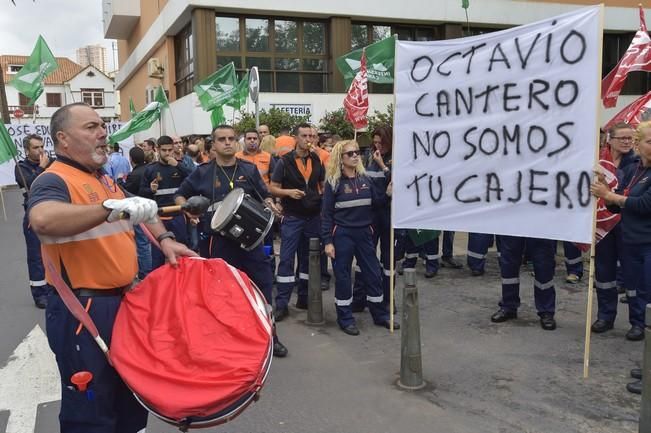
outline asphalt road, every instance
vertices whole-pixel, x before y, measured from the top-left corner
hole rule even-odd
[[[400,332],[394,334],[373,325],[368,312],[357,315],[361,336],[353,337],[343,334],[334,323],[333,289],[323,294],[328,324],[322,327],[305,326],[306,313],[292,308],[290,317],[278,325],[279,334],[291,353],[286,359],[274,359],[270,376],[260,399],[235,420],[223,426],[204,430],[208,432],[279,433],[367,433],[394,432],[461,433],[636,432],[640,398],[626,392],[628,370],[641,362],[643,343],[626,341],[623,336],[628,329],[626,307],[621,303],[615,330],[592,338],[590,379],[582,379],[585,309],[587,286],[585,282],[572,286],[564,283],[565,269],[558,265],[556,278],[558,330],[551,332],[540,329],[533,305],[533,280],[523,269],[521,297],[523,301],[518,321],[492,325],[488,317],[496,310],[500,292],[500,283],[496,257],[492,252],[485,277],[471,277],[467,269],[455,270],[444,268],[431,280],[422,279],[422,266],[418,270],[423,370],[428,386],[421,391],[407,392],[396,387],[400,366]],[[0,373],[6,368],[14,351],[37,324],[44,328],[43,312],[34,307],[28,290],[24,245],[21,230],[22,209],[18,191],[4,191],[8,220],[0,223]],[[59,403],[36,401],[35,432],[58,432],[57,414]],[[150,417],[148,433],[173,432],[174,428]],[[458,234],[455,247],[457,258],[464,259],[466,237]],[[0,410],[0,432],[5,432],[10,412]],[[29,355],[38,359],[50,349],[43,344]],[[15,380],[27,387],[35,385],[35,381],[16,375]],[[10,400],[0,402],[0,409],[24,403]]]

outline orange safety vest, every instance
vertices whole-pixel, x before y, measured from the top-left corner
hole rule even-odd
[[[110,289],[122,287],[130,284],[137,273],[137,259],[134,234],[131,225],[125,220],[110,223],[104,222],[84,232],[70,236],[57,236],[39,235],[43,252],[48,256],[61,275],[68,279],[72,289],[82,288],[95,289]],[[101,204],[105,199],[124,199],[124,195],[109,176],[104,175],[100,180],[95,173],[89,173],[64,163],[56,161],[45,171],[57,175],[66,183],[72,204],[81,205]],[[46,269],[46,279],[52,284],[53,280]]]
[[[276,138],[275,147],[277,155],[281,157],[295,149],[296,143],[294,138],[290,136],[281,136]]]
[[[271,156],[268,152],[260,151],[255,154],[248,154],[240,151],[235,154],[235,157],[244,160],[248,161],[255,164],[264,182],[268,186],[270,182],[270,175]]]
[[[323,149],[315,145],[312,149],[316,152],[324,168],[326,168],[330,157],[330,153]]]

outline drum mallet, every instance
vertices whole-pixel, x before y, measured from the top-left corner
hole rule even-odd
[[[645,323],[645,333],[642,369],[642,392],[640,409],[639,428],[639,433],[651,433],[651,304],[647,304],[646,308]]]
[[[166,206],[158,208],[158,214],[161,215],[169,214],[183,210],[193,215],[201,215],[207,211],[210,205],[210,201],[207,197],[201,196],[191,196],[185,203],[181,205]]]
[[[325,324],[323,309],[321,282],[321,268],[320,264],[321,256],[321,246],[319,238],[309,238],[309,264],[308,295],[308,307],[306,324],[316,326]]]
[[[400,377],[397,384],[400,388],[411,390],[417,390],[423,388],[426,384],[423,379],[422,370],[421,342],[420,335],[419,308],[418,291],[415,281],[415,274],[414,269],[404,269],[404,276],[405,285],[403,291],[401,341],[401,358]]]

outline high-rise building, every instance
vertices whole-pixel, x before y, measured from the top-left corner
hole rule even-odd
[[[106,48],[101,45],[88,45],[77,49],[76,55],[78,63],[84,67],[92,65],[103,72],[107,72],[107,59]]]

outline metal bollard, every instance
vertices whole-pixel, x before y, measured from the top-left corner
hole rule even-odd
[[[643,358],[642,369],[642,391],[640,411],[639,428],[639,433],[651,433],[651,348],[651,304],[647,304],[645,314],[645,334]]]
[[[308,292],[308,307],[306,324],[316,326],[325,324],[323,309],[322,293],[321,286],[321,273],[320,258],[321,248],[320,239],[316,238],[309,238],[309,269]]]
[[[420,389],[426,386],[422,373],[422,362],[420,333],[419,310],[418,292],[415,282],[415,273],[413,269],[404,269],[404,276],[405,286],[403,292],[402,315],[401,342],[401,359],[400,378],[397,385],[404,389],[415,390]]]

